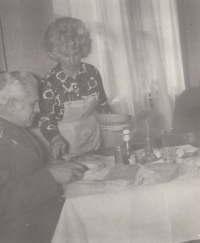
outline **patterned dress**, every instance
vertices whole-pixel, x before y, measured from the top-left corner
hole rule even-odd
[[[80,62],[80,65],[78,74],[75,80],[68,76],[63,72],[60,63],[48,73],[46,75],[40,84],[41,96],[41,118],[39,124],[39,126],[44,137],[49,141],[56,135],[59,134],[58,127],[57,123],[63,119],[65,110],[64,107],[64,103],[68,102],[68,107],[75,101],[80,100],[84,100],[88,96],[93,94],[97,95],[98,103],[95,109],[97,113],[113,113],[108,103],[106,95],[103,86],[102,80],[100,75],[97,69],[92,65]]]

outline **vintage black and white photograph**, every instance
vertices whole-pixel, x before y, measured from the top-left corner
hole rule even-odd
[[[0,243],[200,243],[200,75],[200,0],[0,0]]]

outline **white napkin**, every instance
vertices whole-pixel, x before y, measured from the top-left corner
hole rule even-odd
[[[196,171],[200,169],[200,155],[196,156],[192,156],[186,159],[182,160],[182,163],[185,167],[187,171]]]
[[[131,185],[135,185],[138,186],[144,184],[149,184],[162,183],[170,181],[179,177],[184,174],[187,170],[185,166],[181,164],[173,163],[147,163],[143,165],[139,164],[129,165],[119,164],[114,167],[108,174],[104,179],[105,183],[104,184],[105,191],[117,191],[121,190],[126,187]]]
[[[187,153],[191,153],[197,151],[199,148],[193,146],[189,144],[186,145],[176,146],[176,148],[179,148],[184,150],[186,154]]]

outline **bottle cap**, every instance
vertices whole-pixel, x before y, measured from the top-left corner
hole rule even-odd
[[[129,129],[124,129],[123,132],[124,135],[129,135],[130,133]]]

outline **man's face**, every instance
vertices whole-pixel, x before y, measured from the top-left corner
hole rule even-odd
[[[15,117],[15,124],[21,127],[30,127],[36,114],[36,113],[40,112],[40,109],[38,103],[39,102],[38,87],[36,83],[30,83],[29,85],[28,83],[29,92],[30,94],[25,98],[21,100],[17,100],[15,103],[15,109],[13,114]]]
[[[81,50],[72,50],[68,51],[65,55],[60,55],[59,60],[60,63],[64,70],[71,71],[73,72],[74,71],[78,69],[79,67],[82,56]]]

